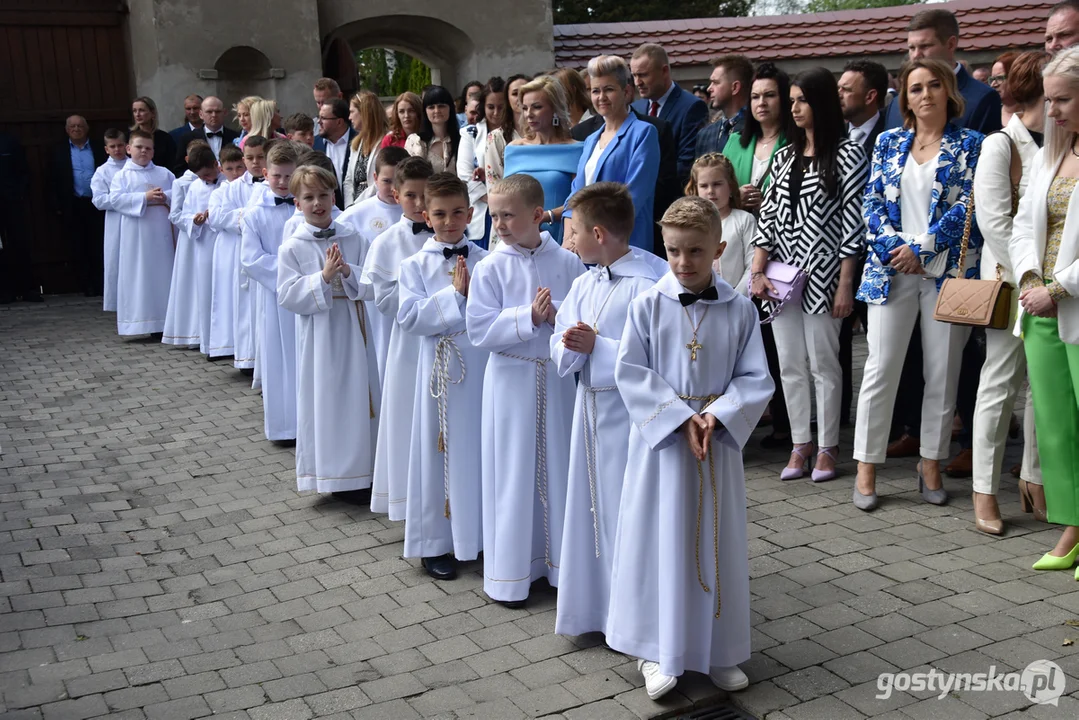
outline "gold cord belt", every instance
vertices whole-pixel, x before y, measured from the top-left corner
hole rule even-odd
[[[714,462],[714,453],[709,445],[708,459],[710,474],[710,480],[713,499],[713,540],[715,563],[715,576],[717,603],[716,618],[720,618],[721,606],[721,598],[719,572],[718,543],[718,501]],[[701,461],[697,459],[697,465],[699,484],[696,537],[695,547],[697,572],[699,584],[706,593],[711,593],[710,589],[703,579],[700,558],[701,526],[703,517],[704,487],[703,467]],[[704,396],[678,395],[679,398],[687,402],[702,402],[702,408],[706,407],[718,399],[719,395]],[[707,440],[711,444],[711,437]]]
[[[365,347],[367,347],[367,336],[365,310],[361,300],[353,300],[357,313],[358,320]],[[369,412],[371,418],[376,418],[375,408],[374,410],[372,392],[369,387]],[[332,299],[337,299],[348,300],[349,298],[345,295],[332,295]]]
[[[448,392],[450,384],[460,384],[465,379],[466,369],[461,352],[454,339],[466,332],[462,330],[451,334],[438,336],[431,375],[429,381],[429,392],[437,402],[439,430],[437,441],[437,451],[443,454],[445,506],[445,517],[450,518],[448,438]],[[455,354],[460,368],[460,375],[456,379],[450,378],[450,364]]]
[[[597,402],[596,395],[600,392],[616,391],[616,386],[593,387],[580,383],[585,395],[582,405],[582,412],[584,427],[584,444],[591,502],[590,510],[593,517],[595,552],[596,559],[600,557],[597,485],[597,474],[596,461],[598,453],[597,431],[598,421]]]

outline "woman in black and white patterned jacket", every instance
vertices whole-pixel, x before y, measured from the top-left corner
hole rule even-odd
[[[802,478],[806,464],[814,457],[811,417],[810,382],[815,386],[819,443],[811,476],[814,482],[834,479],[839,439],[842,370],[838,359],[841,322],[853,309],[853,277],[864,251],[865,227],[862,215],[862,201],[869,167],[862,146],[846,137],[835,77],[822,67],[799,74],[790,87],[792,113],[796,126],[789,145],[778,151],[773,163],[772,180],[761,207],[752,272],[752,293],[765,300],[774,288],[763,271],[769,260],[796,266],[807,272],[808,279],[800,306],[784,306],[773,322],[781,376],[790,421],[793,447],[790,461],[780,476],[784,481]]]

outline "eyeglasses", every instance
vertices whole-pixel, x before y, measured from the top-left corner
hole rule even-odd
[[[990,84],[1006,82],[1007,77],[1006,73],[1001,75],[993,75],[989,76],[988,80]]]

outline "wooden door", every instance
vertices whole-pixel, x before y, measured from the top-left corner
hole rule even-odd
[[[36,282],[48,293],[78,291],[76,260],[59,219],[55,214],[46,183],[49,160],[54,148],[66,141],[64,127],[67,116],[81,114],[89,123],[91,138],[100,143],[106,128],[129,126],[132,79],[128,57],[125,26],[126,9],[120,0],[0,0],[0,128],[18,137],[25,148],[30,171],[29,196],[24,208]]]

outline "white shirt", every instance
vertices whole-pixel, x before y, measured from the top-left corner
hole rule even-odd
[[[645,115],[651,115],[652,102],[658,102],[658,108],[656,114],[657,118],[661,113],[663,107],[667,101],[675,85],[673,81],[661,97],[657,101],[647,100]]]
[[[856,126],[852,124],[850,125],[849,138],[861,144],[869,137],[880,116],[879,110],[865,123]]]
[[[597,143],[585,166],[585,186],[590,185],[595,181],[595,177],[599,160],[603,152],[603,148]]]
[[[214,154],[215,158],[219,158],[220,151],[222,146],[223,136],[208,137],[211,129],[205,126],[204,127],[204,132],[207,136],[206,139]],[[211,131],[214,132],[223,131],[223,126]]]
[[[330,158],[334,165],[339,184],[343,184],[345,169],[345,158],[347,151],[349,139],[349,134],[346,130],[337,141],[331,143],[327,137],[325,148],[326,155]]]
[[[902,238],[912,246],[916,253],[921,248],[932,250],[935,245],[935,237],[928,234],[928,229],[933,188],[938,161],[938,156],[934,156],[920,166],[911,155],[907,157],[900,183]],[[925,265],[926,277],[938,277],[946,270],[947,253],[939,253]]]

